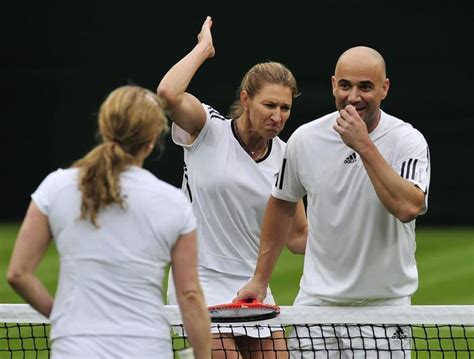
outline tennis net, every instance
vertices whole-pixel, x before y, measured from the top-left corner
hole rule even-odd
[[[239,323],[213,323],[213,326],[223,333],[221,337],[217,334],[213,340],[222,341],[222,337],[246,330],[257,336],[262,333],[262,338],[270,330],[283,330],[286,338],[284,348],[274,346],[265,350],[275,357],[282,358],[290,356],[294,358],[474,358],[474,306],[417,306],[401,307],[397,306],[347,307],[310,307],[282,306],[280,314],[277,318],[257,322]],[[49,358],[50,353],[49,330],[49,321],[26,304],[0,304],[0,358]],[[175,358],[184,357],[189,346],[183,328],[179,311],[176,306],[166,306],[167,316],[173,327],[173,344]],[[214,353],[226,358],[235,357],[237,349],[226,345],[225,353],[221,345],[215,345]],[[249,357],[261,357],[263,349],[249,348]]]

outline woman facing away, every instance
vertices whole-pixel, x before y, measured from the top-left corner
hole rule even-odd
[[[101,143],[67,169],[60,169],[49,174],[35,191],[15,243],[7,275],[9,284],[34,308],[51,320],[52,358],[111,358],[172,358],[170,328],[164,312],[162,297],[162,283],[166,265],[172,263],[178,303],[181,310],[184,325],[196,358],[210,358],[210,320],[197,275],[196,222],[190,203],[180,190],[160,180],[141,166],[156,145],[161,146],[159,139],[168,132],[168,124],[159,98],[149,90],[136,86],[122,86],[111,92],[101,106],[98,118]],[[54,299],[36,275],[35,271],[52,239],[59,253],[60,267],[58,286]]]
[[[195,73],[204,62],[215,55],[211,32],[212,20],[207,17],[198,36],[198,44],[165,74],[157,89],[158,95],[165,100],[167,112],[173,121],[172,130],[173,141],[184,148],[184,165],[183,189],[191,201],[198,220],[199,241],[198,250],[198,273],[207,304],[211,305],[231,302],[237,292],[252,276],[258,256],[260,229],[264,211],[273,185],[277,179],[285,144],[278,136],[290,115],[293,99],[297,94],[296,80],[288,68],[277,62],[266,62],[255,65],[243,77],[236,102],[231,106],[229,119],[210,106],[202,103],[186,90]],[[281,328],[269,329],[234,328],[230,331],[223,328],[212,328],[213,335],[212,346],[214,358],[278,358],[287,357],[286,342]],[[307,228],[303,202],[300,201],[292,230],[288,235],[287,245],[293,252],[304,253]],[[168,293],[170,303],[175,303],[176,298],[171,284]],[[275,303],[269,288],[265,303]]]

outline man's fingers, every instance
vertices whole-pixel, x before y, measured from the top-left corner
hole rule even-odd
[[[351,105],[347,105],[344,110],[348,113],[352,115],[356,114],[357,112],[356,108],[354,107],[356,106]]]

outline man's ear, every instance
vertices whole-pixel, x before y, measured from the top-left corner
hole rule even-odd
[[[337,85],[336,79],[334,75],[332,75],[331,78],[331,83],[333,96],[337,95],[335,94]]]
[[[387,77],[384,81],[382,89],[383,89],[383,94],[384,92],[382,99],[385,99],[388,94],[388,93],[390,86],[390,81]]]

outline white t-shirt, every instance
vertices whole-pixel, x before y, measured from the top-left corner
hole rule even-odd
[[[170,253],[178,237],[196,229],[196,221],[190,204],[180,189],[174,187],[160,180],[147,170],[133,166],[121,174],[120,181],[122,194],[126,202],[126,209],[121,209],[115,204],[98,213],[98,228],[94,227],[89,220],[79,220],[81,194],[78,188],[78,168],[58,170],[49,174],[32,195],[33,201],[48,218],[60,260],[60,275],[51,316],[51,339],[88,335],[132,336],[163,338],[167,348],[171,350],[169,325],[163,312],[162,285],[165,266],[171,261]]]
[[[198,222],[199,264],[219,272],[251,277],[255,268],[258,253],[260,232],[263,215],[273,185],[277,179],[285,144],[278,136],[271,141],[271,146],[266,156],[256,163],[241,146],[233,132],[232,121],[223,117],[215,109],[203,104],[207,117],[205,124],[195,141],[190,145],[190,135],[173,123],[172,128],[173,141],[184,148],[185,169],[183,179],[183,189],[191,200]]]
[[[293,202],[307,194],[308,206],[307,210],[309,234],[304,264],[304,272],[300,284],[300,291],[294,304],[311,305],[311,299],[316,297],[333,301],[349,301],[362,299],[393,298],[413,295],[418,285],[418,276],[415,258],[415,220],[404,224],[387,211],[378,197],[358,154],[345,145],[338,133],[332,128],[339,113],[335,112],[299,127],[290,137],[283,160],[281,174],[272,192],[274,197]],[[427,208],[430,173],[429,150],[423,135],[409,124],[382,112],[380,122],[370,136],[382,155],[392,168],[404,178],[421,188],[425,193],[425,203]]]

